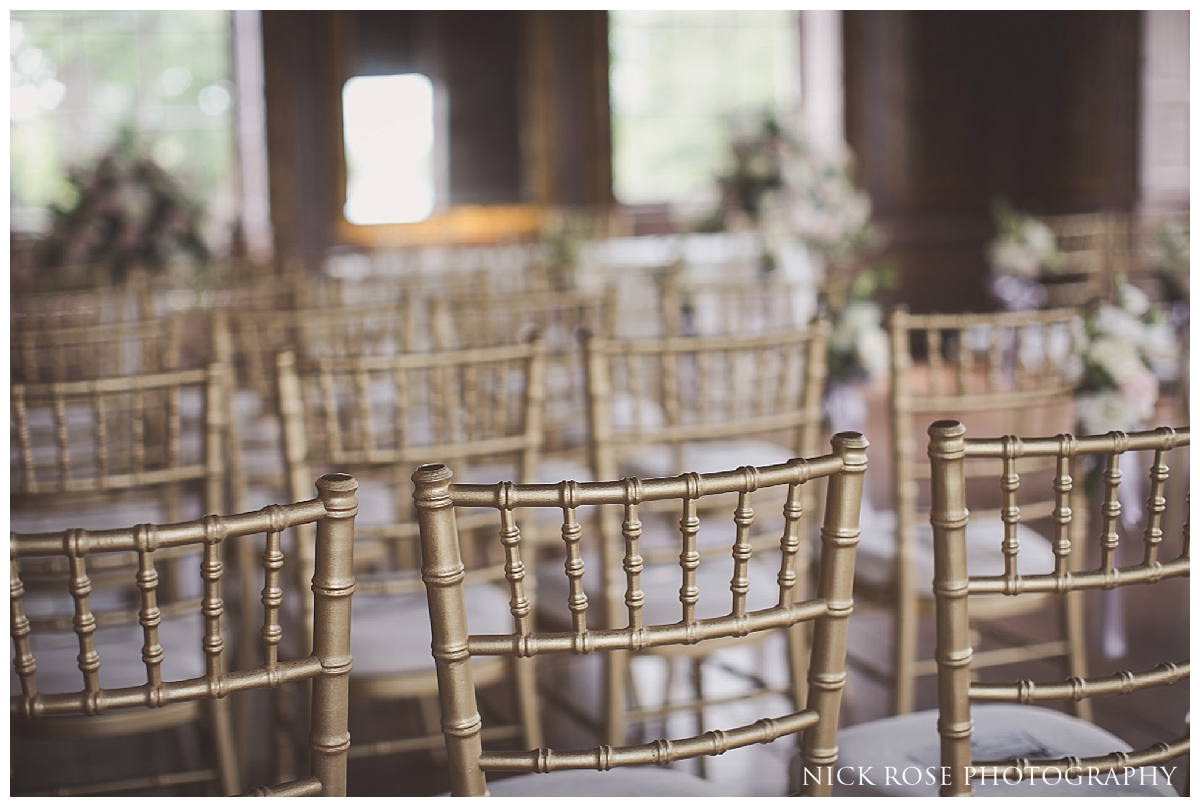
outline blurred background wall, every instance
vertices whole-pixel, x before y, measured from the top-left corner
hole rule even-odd
[[[66,207],[80,195],[67,170],[95,159],[124,129],[138,134],[146,151],[204,207],[204,234],[214,251],[302,261],[315,270],[330,250],[446,240],[528,238],[541,210],[562,206],[614,212],[624,234],[688,231],[718,199],[715,180],[739,120],[764,111],[804,113],[815,138],[837,145],[843,138],[855,155],[857,183],[869,193],[900,279],[894,297],[917,310],[978,309],[986,304],[983,246],[993,233],[988,206],[999,197],[1035,214],[1187,208],[1189,201],[1189,12],[1183,11],[846,12],[404,11],[12,12],[10,19],[12,85],[10,191],[14,267],[21,269],[25,246],[52,224],[51,204]],[[423,220],[375,223],[351,221],[348,193],[355,180],[346,91],[355,78],[421,76],[428,108],[423,156],[412,165],[429,187]],[[408,126],[373,147],[393,156],[405,154]],[[377,194],[409,185],[377,175]]]

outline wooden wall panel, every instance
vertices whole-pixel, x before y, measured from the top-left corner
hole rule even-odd
[[[272,215],[279,257],[301,257],[314,267],[332,245],[404,242],[406,230],[439,231],[437,222],[358,229],[342,220],[344,173],[341,139],[340,90],[347,77],[419,70],[444,87],[448,101],[448,220],[462,215],[459,206],[485,206],[471,216],[488,218],[487,206],[497,206],[497,228],[513,218],[514,205],[605,205],[612,202],[608,84],[607,15],[602,11],[264,11],[263,36]]]
[[[871,193],[880,221],[892,236],[891,258],[902,275],[896,298],[916,310],[981,310],[989,306],[982,249],[992,234],[989,204],[1000,196],[1029,211],[1051,214],[1108,209],[1131,210],[1135,200],[1139,17],[1137,12],[844,12],[847,139],[858,158],[860,183]]]

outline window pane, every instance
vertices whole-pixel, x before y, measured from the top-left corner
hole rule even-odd
[[[433,140],[434,136],[433,88],[430,80],[420,73],[388,76],[358,76],[347,81],[343,89],[344,144],[347,167],[345,217],[350,223],[362,225],[417,222],[428,218],[434,208]]]
[[[614,191],[619,201],[629,204],[659,202],[710,203],[716,200],[715,176],[725,168],[732,125],[737,118],[767,111],[793,112],[799,99],[798,21],[795,11],[610,11],[610,75],[614,160]]]

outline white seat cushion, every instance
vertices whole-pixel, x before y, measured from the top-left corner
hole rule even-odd
[[[352,676],[386,675],[433,670],[434,662],[431,651],[432,637],[426,594],[422,591],[396,595],[355,595],[352,604],[351,650],[353,659]],[[465,593],[469,629],[472,634],[506,634],[512,631],[512,623],[507,591],[496,585],[482,583],[467,586]]]
[[[889,511],[874,511],[864,507],[860,521],[860,538],[857,551],[855,578],[883,588],[891,582],[894,569],[896,544],[895,512]],[[968,523],[966,534],[968,572],[972,575],[1003,575],[1004,568],[1001,547],[1003,539],[1003,524],[997,521],[978,521]],[[1049,540],[1034,530],[1018,523],[1017,534],[1020,549],[1017,559],[1018,569],[1022,575],[1053,573],[1054,568],[1054,554]],[[921,595],[932,598],[933,563],[933,531],[928,521],[919,520],[914,526],[915,561],[913,565],[914,582]]]
[[[732,796],[736,794],[718,784],[681,771],[658,768],[629,767],[603,771],[586,770],[558,771],[545,774],[526,774],[487,783],[489,792],[492,797],[583,797],[690,796]]]
[[[137,686],[147,683],[146,667],[142,660],[143,630],[137,623],[99,627],[93,636],[100,659],[99,680],[103,690]],[[37,664],[36,679],[39,692],[46,694],[78,692],[84,689],[83,677],[78,667],[79,641],[74,632],[35,633],[31,637],[31,648]],[[205,655],[202,648],[204,622],[199,612],[165,619],[159,629],[159,642],[163,648],[162,677],[164,681],[182,681],[202,676],[205,671]],[[10,666],[10,694],[20,694],[20,681]]]
[[[857,724],[839,731],[833,796],[937,796],[940,783],[940,747],[936,709]],[[973,707],[972,757],[979,760],[999,760],[1012,758],[1053,759],[1069,756],[1092,757],[1131,749],[1123,740],[1091,723],[1051,709],[1024,705],[984,704]],[[1054,774],[1017,783],[975,780],[974,787],[978,796],[1177,796],[1164,771],[1147,768],[1119,775],[1120,784],[1102,784],[1099,776],[1089,783],[1086,775],[1077,781],[1060,781]],[[803,775],[802,759],[794,757],[790,769],[789,792],[798,791]],[[1187,773],[1177,767],[1170,780]]]

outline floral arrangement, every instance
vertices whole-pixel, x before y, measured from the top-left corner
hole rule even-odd
[[[884,329],[882,308],[875,298],[878,292],[892,286],[895,280],[894,270],[883,266],[860,275],[851,286],[844,304],[834,313],[828,353],[828,377],[836,381],[866,380],[886,376],[890,368],[890,349],[888,335]]]
[[[819,148],[804,133],[800,120],[783,120],[766,113],[753,126],[736,134],[731,143],[732,169],[718,178],[722,202],[714,223],[731,230],[748,224],[758,227],[769,244],[787,236],[797,238],[829,264],[839,266],[858,262],[862,255],[879,245],[880,237],[871,220],[871,198],[853,184],[851,155],[845,147],[833,153]]]
[[[994,274],[1032,280],[1043,274],[1053,274],[1059,271],[1063,264],[1062,256],[1058,251],[1054,234],[1045,223],[1032,216],[1017,211],[1004,201],[993,203],[992,212],[996,227],[996,236],[986,247],[987,259]]]
[[[1158,399],[1160,380],[1172,379],[1178,370],[1179,353],[1174,330],[1169,321],[1153,308],[1145,293],[1133,286],[1127,284],[1120,286],[1116,304],[1103,304],[1089,317],[1086,326],[1086,342],[1081,353],[1081,377],[1076,398],[1076,413],[1081,433],[1098,434],[1110,431],[1132,431],[1145,426],[1152,416]]]
[[[819,148],[805,133],[802,119],[782,119],[767,113],[731,140],[732,170],[718,178],[722,202],[715,221],[727,230],[755,225],[763,238],[766,270],[774,269],[773,256],[783,254],[786,244],[798,242],[824,266],[824,304],[833,323],[829,349],[829,377],[831,381],[865,380],[887,374],[889,366],[888,338],[882,326],[883,312],[875,297],[895,282],[892,270],[871,265],[884,240],[873,221],[870,196],[853,184],[852,157],[847,147],[831,150]]]
[[[126,130],[92,167],[71,169],[67,179],[75,191],[76,201],[69,209],[51,205],[51,229],[39,243],[35,253],[37,264],[43,271],[72,265],[93,265],[103,267],[119,282],[133,265],[160,270],[178,261],[205,262],[210,254],[200,234],[201,209],[188,199],[176,182],[151,159],[140,155],[133,133]]]

